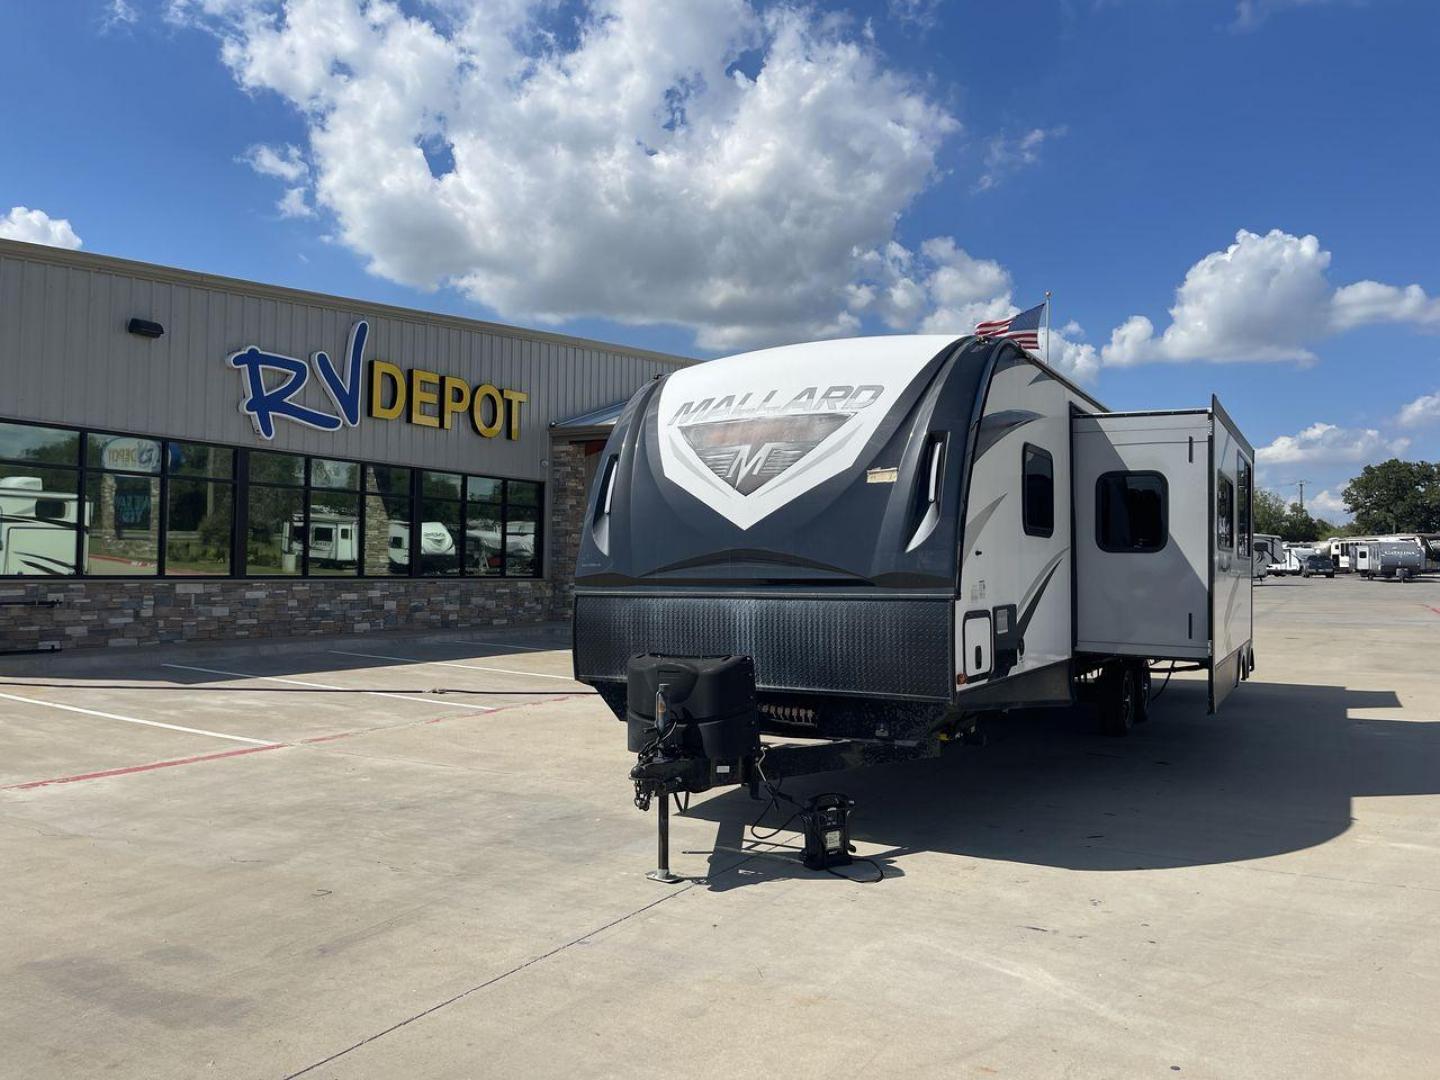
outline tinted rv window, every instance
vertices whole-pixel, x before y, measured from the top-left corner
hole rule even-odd
[[[1023,530],[1030,535],[1050,537],[1054,530],[1054,481],[1053,458],[1049,452],[1027,443],[1023,449],[1022,477],[1023,485]]]
[[[1242,454],[1237,451],[1237,511],[1238,517],[1236,537],[1239,556],[1249,556],[1251,550],[1252,484],[1251,467]]]
[[[1221,474],[1218,479],[1216,518],[1216,534],[1218,547],[1224,550],[1233,550],[1235,533],[1235,509],[1234,486],[1230,479]]]
[[[1096,511],[1097,545],[1104,551],[1118,553],[1142,553],[1157,552],[1165,547],[1168,537],[1168,487],[1164,476],[1156,471],[1139,472],[1111,472],[1103,474],[1097,480],[1096,492],[1097,504]]]

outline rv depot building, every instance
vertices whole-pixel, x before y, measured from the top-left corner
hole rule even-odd
[[[689,362],[678,357],[74,252],[0,240],[0,651],[486,626],[568,617],[573,569],[589,479],[619,407],[644,383]]]

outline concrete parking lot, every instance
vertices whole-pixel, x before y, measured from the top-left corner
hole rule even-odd
[[[937,761],[814,777],[796,790],[845,790],[857,799],[856,841],[888,874],[876,885],[807,872],[789,859],[795,836],[736,855],[758,806],[733,789],[701,799],[675,824],[676,870],[697,880],[671,888],[651,882],[655,821],[632,808],[623,731],[594,696],[571,680],[564,626],[433,637],[379,636],[231,649],[132,650],[0,661],[0,857],[7,872],[0,958],[0,1075],[19,1077],[374,1077],[591,1076],[1434,1077],[1440,1057],[1440,582],[1389,583],[1273,579],[1256,588],[1257,674],[1208,718],[1202,680],[1177,675],[1130,739],[1102,739],[1079,713],[1031,713],[992,729],[988,746],[958,748]]]

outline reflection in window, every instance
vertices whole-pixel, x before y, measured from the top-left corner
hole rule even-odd
[[[1235,503],[1233,482],[1222,474],[1218,477],[1216,519],[1217,544],[1220,549],[1233,551],[1235,531]]]
[[[327,491],[312,491],[310,498],[308,537],[308,571],[311,576],[354,575],[358,572],[360,557],[359,499],[356,494]]]
[[[104,576],[156,575],[159,564],[159,479],[154,477],[127,475],[93,471],[88,474],[86,495],[91,518],[83,573]]]
[[[471,477],[466,481],[469,499],[466,505],[466,574],[478,576],[499,576],[504,570],[503,513],[503,481],[489,478]]]
[[[86,440],[86,462],[89,468],[156,475],[161,471],[162,457],[161,443],[155,440],[125,436],[105,435],[90,433]]]
[[[1164,476],[1157,472],[1109,472],[1098,477],[1096,488],[1096,541],[1101,550],[1118,553],[1146,553],[1160,551],[1166,544],[1168,536],[1168,488]]]
[[[86,502],[78,496],[79,433],[28,425],[0,423],[0,575],[65,576],[75,574],[77,548],[80,538],[77,526],[86,519]]]
[[[1242,557],[1249,557],[1251,549],[1251,513],[1252,491],[1251,468],[1241,452],[1237,452],[1237,489],[1236,493],[1237,511],[1237,553]]]
[[[218,479],[230,479],[233,475],[234,450],[228,448],[195,443],[169,442],[167,447],[169,474],[175,476],[204,477]]]
[[[368,465],[365,470],[365,535],[363,553],[364,572],[368,575],[408,575],[410,571],[411,469]]]
[[[1054,534],[1054,476],[1053,457],[1049,452],[1028,443],[1023,446],[1022,475],[1023,490],[1022,521],[1024,532],[1029,535],[1048,537]]]
[[[424,575],[452,576],[461,574],[461,546],[464,532],[461,496],[464,479],[461,475],[426,471],[421,476],[422,491],[420,573]]]
[[[506,575],[514,577],[539,577],[541,567],[539,558],[541,534],[540,519],[542,508],[542,489],[539,483],[523,481],[506,481]]]
[[[75,491],[75,474],[64,470],[0,464],[0,573],[7,575],[44,576],[70,575],[75,572],[77,538],[76,527],[82,504]]]
[[[252,483],[263,483],[289,485],[303,485],[305,459],[301,456],[262,451],[249,451],[249,478]]]
[[[233,484],[220,482],[176,478],[169,484],[165,571],[166,575],[227,575],[231,570]]]
[[[315,458],[310,461],[311,473],[310,485],[315,488],[325,488],[354,491],[359,487],[361,466],[352,462]]]
[[[79,433],[75,432],[22,424],[0,423],[0,460],[5,460],[74,466],[79,465]]]
[[[297,489],[251,485],[247,494],[246,564],[249,574],[295,576],[300,574],[303,563],[303,490]]]

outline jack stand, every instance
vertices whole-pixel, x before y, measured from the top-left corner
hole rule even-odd
[[[669,866],[669,812],[671,795],[662,789],[659,793],[658,818],[658,865],[656,869],[646,874],[647,878],[663,883],[670,884],[679,883],[684,879],[672,873]]]

